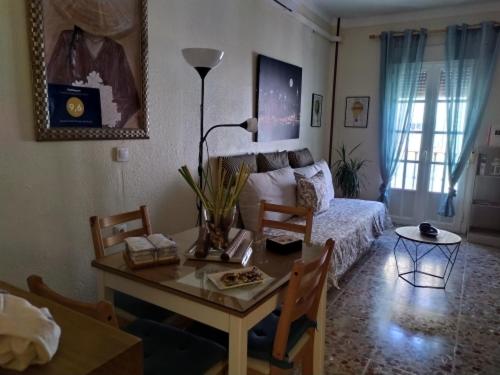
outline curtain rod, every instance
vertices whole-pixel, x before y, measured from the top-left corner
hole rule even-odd
[[[433,29],[435,30],[430,30],[429,29],[428,34],[433,34],[446,33],[447,29]],[[372,34],[368,36],[371,39],[376,39],[380,38],[381,34]],[[481,24],[477,24],[473,25],[470,25],[469,29],[479,29],[481,26]],[[397,36],[402,35],[404,35],[404,32],[395,32],[394,34]],[[494,25],[497,29],[500,27],[500,23],[496,22],[495,21]],[[416,36],[417,32],[415,32]],[[459,28],[461,28],[460,25]]]

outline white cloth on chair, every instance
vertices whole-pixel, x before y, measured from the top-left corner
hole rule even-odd
[[[38,308],[30,304],[27,300],[13,295],[0,292],[0,367],[13,370],[22,371],[32,364],[44,364],[50,361],[57,350],[61,332],[60,327],[56,324],[47,308]]]

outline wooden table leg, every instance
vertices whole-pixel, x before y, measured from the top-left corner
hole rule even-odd
[[[113,305],[113,290],[107,287],[104,279],[105,277],[105,273],[101,271],[97,271],[97,287],[98,299],[100,300],[104,300],[112,303]]]
[[[248,330],[242,318],[234,316],[230,316],[229,329],[229,333],[228,374],[235,375],[245,375],[247,372],[247,342]]]
[[[324,285],[322,292],[319,306],[318,310],[317,323],[317,331],[315,335],[314,344],[314,374],[320,375],[324,374],[325,352],[325,345],[326,323],[326,295],[327,285]]]

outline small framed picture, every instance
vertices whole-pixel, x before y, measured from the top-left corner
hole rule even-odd
[[[311,118],[311,126],[314,127],[321,127],[322,121],[322,106],[323,96],[319,94],[314,94],[313,92],[312,97]]]
[[[344,127],[367,128],[368,122],[369,107],[370,97],[366,96],[361,97],[346,97],[345,120]]]

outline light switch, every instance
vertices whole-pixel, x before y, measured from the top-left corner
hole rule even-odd
[[[118,162],[128,162],[129,160],[129,151],[127,147],[116,147],[115,150],[115,160]]]

